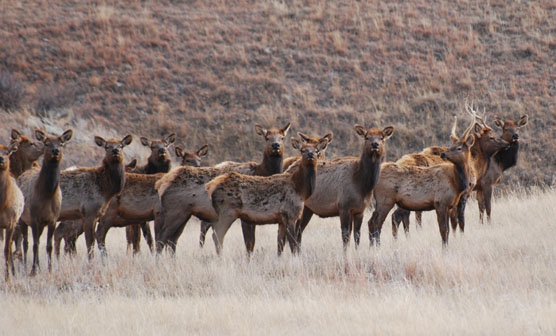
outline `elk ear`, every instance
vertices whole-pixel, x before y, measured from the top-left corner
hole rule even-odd
[[[174,133],[170,134],[164,141],[165,145],[168,146],[174,143],[176,139],[176,134]]]
[[[363,126],[356,124],[354,127],[355,130],[358,135],[362,137],[365,137],[366,133],[366,129]]]
[[[497,127],[502,128],[503,128],[504,123],[503,122],[499,117],[495,117],[495,119],[494,123]]]
[[[291,137],[291,139],[292,147],[297,150],[300,150],[302,146],[302,145],[301,141],[293,137]]]
[[[19,144],[18,142],[11,142],[8,147],[8,155],[9,155],[14,152],[17,151]]]
[[[67,142],[68,141],[72,138],[73,132],[70,128],[69,130],[66,130],[59,138],[59,140],[63,143]]]
[[[126,165],[126,168],[130,169],[134,169],[137,165],[137,159],[133,159],[131,162]]]
[[[97,146],[101,147],[105,147],[106,143],[106,142],[103,138],[99,136],[95,136],[94,139],[94,140],[97,145]]]
[[[528,115],[525,115],[521,117],[517,123],[519,127],[525,126],[527,124],[528,120]]]
[[[382,132],[384,140],[385,140],[392,136],[392,135],[394,131],[394,127],[392,126],[388,126],[384,128]]]
[[[133,138],[131,134],[126,135],[120,142],[122,146],[127,146],[132,143]]]
[[[465,145],[469,148],[470,148],[474,145],[475,139],[475,137],[471,135],[469,135],[466,140],[465,143]]]
[[[332,142],[332,141],[334,137],[333,133],[331,132],[322,137],[328,139],[328,143]]]
[[[479,123],[475,123],[474,126],[474,132],[479,136],[481,135],[482,131],[482,127]]]
[[[39,141],[43,142],[45,141],[47,137],[45,133],[42,130],[38,129],[36,130],[35,131],[35,138]]]
[[[183,151],[181,147],[177,146],[175,148],[175,152],[176,156],[181,158],[182,156],[183,158]]]
[[[310,137],[300,132],[297,133],[300,138],[305,142],[306,142],[306,143],[310,141]]]
[[[283,135],[285,136],[290,128],[291,125],[288,121],[288,124],[281,130],[282,134]]]
[[[150,147],[151,145],[151,141],[145,137],[140,137],[140,141],[143,146]]]
[[[255,124],[255,130],[257,134],[262,136],[266,136],[267,131],[264,127],[259,124]]]
[[[15,129],[12,129],[11,132],[11,140],[14,141],[20,141],[22,137],[19,131]]]
[[[208,153],[208,149],[209,149],[207,144],[206,144],[203,146],[196,152],[199,157],[203,157],[207,155]]]
[[[316,147],[319,152],[324,151],[327,147],[329,142],[327,138],[322,138],[318,143],[316,146]]]

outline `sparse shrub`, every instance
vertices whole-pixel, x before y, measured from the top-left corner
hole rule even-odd
[[[25,93],[25,89],[23,83],[9,73],[4,71],[0,71],[0,108],[7,110],[13,109],[19,107],[23,98]]]
[[[37,115],[46,116],[50,111],[68,106],[73,103],[75,96],[75,91],[73,87],[69,86],[61,87],[53,83],[45,84],[40,86],[37,92],[37,101],[35,109]]]

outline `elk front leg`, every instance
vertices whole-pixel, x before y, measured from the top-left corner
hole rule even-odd
[[[126,226],[126,231],[127,247],[128,251],[130,250],[130,246],[134,247],[133,248],[133,254],[136,254],[140,252],[140,241],[141,239],[140,228],[138,224],[134,224]]]
[[[87,217],[89,218],[84,218],[82,221],[83,229],[85,236],[87,251],[88,259],[91,260],[94,256],[95,227],[96,218],[95,218]]]
[[[352,230],[352,227],[353,219],[349,211],[350,210],[340,210],[339,217],[340,217],[342,236],[343,247],[344,251],[346,250],[349,243]]]
[[[437,206],[436,209],[437,217],[439,228],[440,234],[442,239],[443,247],[447,246],[448,242],[448,238],[450,230],[449,227],[449,211],[447,207],[443,206]]]
[[[490,225],[491,221],[491,209],[492,203],[491,205],[492,199],[492,191],[493,193],[492,187],[491,187],[484,189],[484,201],[487,218],[487,221]]]
[[[304,230],[308,224],[313,215],[313,211],[310,209],[306,207],[304,207],[302,213],[301,219],[297,221],[296,226],[296,237],[298,248],[302,247],[301,246],[302,236]]]
[[[458,203],[457,210],[458,223],[460,230],[463,234],[464,231],[465,223],[465,210],[467,201],[469,197],[469,195],[463,195]]]
[[[255,225],[246,221],[242,220],[241,219],[242,231],[244,239],[244,242],[248,255],[251,255],[253,252],[255,244]]]
[[[150,227],[148,222],[142,222],[141,225],[141,230],[145,239],[146,242],[150,249],[151,253],[154,252],[154,240],[151,232]]]
[[[356,214],[353,216],[354,232],[354,236],[355,248],[357,249],[360,243],[360,236],[361,228],[363,217],[363,213],[358,213],[360,214]]]
[[[48,269],[50,273],[52,269],[52,239],[54,234],[56,222],[49,224],[47,230],[47,239],[46,250],[48,258]]]
[[[381,200],[380,203],[377,199],[375,210],[372,215],[372,216],[368,222],[369,232],[369,238],[371,246],[376,245],[380,245],[380,235],[383,224],[389,212],[395,204],[386,200]]]
[[[32,276],[36,275],[37,271],[39,267],[39,248],[40,236],[41,236],[45,226],[39,225],[36,223],[32,223],[31,225],[31,229],[33,237],[33,260],[32,269],[30,275]]]
[[[415,211],[415,216],[416,222],[418,227],[421,228],[422,226],[422,211]]]

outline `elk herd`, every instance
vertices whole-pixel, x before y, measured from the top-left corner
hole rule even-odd
[[[137,159],[125,164],[123,148],[132,142],[132,134],[118,139],[94,138],[94,143],[106,151],[98,167],[81,167],[61,170],[64,146],[71,145],[72,129],[55,136],[35,129],[34,140],[13,129],[9,145],[0,145],[0,228],[3,232],[6,280],[15,272],[13,256],[17,256],[26,266],[28,245],[28,228],[31,228],[33,257],[31,275],[39,270],[39,243],[43,230],[47,229],[46,248],[49,271],[51,267],[52,249],[59,257],[62,240],[66,254],[76,254],[76,239],[84,233],[89,258],[93,257],[95,240],[102,256],[107,255],[106,236],[111,227],[125,227],[128,246],[139,253],[141,232],[152,252],[161,253],[165,248],[173,254],[179,238],[192,215],[201,220],[200,245],[204,244],[207,231],[211,229],[217,253],[221,254],[226,233],[236,219],[240,219],[246,249],[249,254],[254,250],[256,225],[278,224],[278,255],[282,253],[287,239],[292,253],[299,253],[303,232],[314,214],[320,217],[339,217],[344,251],[349,244],[352,233],[355,247],[359,246],[362,221],[366,210],[373,210],[368,224],[370,245],[379,244],[382,225],[393,207],[397,207],[392,214],[392,231],[395,238],[401,222],[408,232],[410,211],[416,211],[417,224],[421,226],[421,212],[435,210],[443,247],[448,244],[449,229],[464,231],[465,223],[464,212],[466,203],[472,192],[476,191],[481,223],[485,213],[490,222],[492,192],[505,170],[516,165],[519,148],[519,131],[528,121],[526,114],[516,121],[496,118],[493,124],[502,130],[499,136],[487,125],[485,114],[480,115],[471,107],[465,106],[471,120],[461,135],[457,135],[457,118],[452,128],[450,147],[432,146],[419,152],[405,155],[395,162],[385,162],[386,141],[394,135],[394,127],[371,128],[355,125],[355,132],[361,139],[361,150],[359,156],[325,159],[325,151],[334,138],[332,132],[320,138],[299,133],[289,140],[297,155],[285,158],[284,153],[289,124],[282,128],[265,128],[257,123],[254,130],[265,142],[262,160],[258,162],[223,162],[211,167],[201,167],[201,160],[208,152],[208,145],[190,152],[175,145],[174,152],[182,164],[173,170],[170,149],[177,139],[173,133],[159,140],[140,137],[141,144],[152,151],[144,167],[137,164]],[[154,240],[148,224],[154,220]]]

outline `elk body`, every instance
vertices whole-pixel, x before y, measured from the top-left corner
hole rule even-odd
[[[297,243],[301,243],[302,234],[313,214],[323,217],[340,216],[342,238],[344,249],[347,248],[352,230],[354,230],[354,239],[357,247],[360,239],[359,234],[364,212],[371,202],[372,191],[379,177],[381,162],[385,152],[384,143],[393,133],[395,127],[389,126],[383,129],[373,128],[367,129],[356,124],[355,130],[358,135],[364,139],[364,143],[360,157],[346,157],[328,161],[319,161],[316,182],[316,187],[312,195],[306,200],[302,215],[297,225]],[[297,163],[291,166],[288,172],[296,168]]]
[[[47,227],[47,242],[46,249],[48,257],[48,267],[51,271],[52,239],[56,223],[60,213],[62,201],[62,193],[60,187],[60,165],[62,158],[62,149],[65,143],[71,139],[73,132],[72,130],[67,130],[60,136],[47,136],[42,130],[36,130],[35,135],[36,139],[44,143],[43,163],[41,168],[36,168],[29,170],[21,175],[17,181],[25,197],[25,207],[21,217],[20,226],[22,226],[22,233],[27,234],[26,229],[27,225],[31,227],[33,239],[33,261],[31,273],[34,276],[39,266],[39,254],[38,250],[40,237],[45,227]]]
[[[265,138],[265,145],[262,162],[258,163],[254,162],[240,163],[230,161],[221,163],[215,166],[215,168],[224,168],[247,175],[256,176],[269,176],[283,172],[283,166],[284,162],[283,157],[284,153],[283,140],[291,126],[289,122],[283,129],[273,128],[267,129],[260,125],[256,124],[255,129],[256,133]],[[242,230],[245,242],[254,241],[255,237],[255,226],[242,219]],[[206,234],[211,224],[207,221],[202,221],[201,226],[201,231],[199,241],[201,248],[204,244]],[[252,246],[247,246],[248,251],[252,251]]]
[[[76,241],[83,232],[83,228],[81,220],[67,220],[59,223],[57,227],[54,234],[54,252],[57,257],[60,255],[60,251],[61,241],[64,240],[65,242],[64,251],[68,254],[76,254]],[[134,159],[125,166],[125,171],[128,172],[132,170],[136,167],[137,161],[138,160]],[[72,170],[76,168],[70,168],[67,170]]]
[[[528,121],[528,116],[524,115],[518,121],[508,120],[503,120],[499,118],[495,118],[495,125],[502,130],[501,138],[510,144],[509,146],[497,152],[493,157],[484,176],[479,180],[476,188],[477,192],[477,199],[479,208],[480,219],[483,223],[485,210],[489,223],[491,219],[491,204],[493,187],[500,182],[503,172],[517,164],[519,148],[519,134],[520,128],[526,125]]]
[[[12,240],[16,225],[24,209],[24,197],[16,182],[15,178],[10,174],[10,157],[18,148],[19,142],[13,142],[8,146],[0,145],[0,229],[5,229],[6,233],[4,245],[4,254],[6,270],[4,275],[7,281],[9,278],[9,271],[15,272],[12,256]]]
[[[470,149],[474,143],[474,137],[470,135],[471,125],[452,147],[442,153],[441,157],[451,162],[429,167],[423,167],[404,165],[396,163],[386,163],[382,166],[380,178],[375,188],[374,193],[376,202],[375,209],[368,223],[369,229],[369,237],[371,245],[380,242],[380,233],[384,220],[394,205],[413,211],[421,211],[436,210],[441,238],[444,245],[448,243],[449,227],[449,213],[457,204],[461,195],[470,188],[470,181],[473,177],[470,165]]]
[[[207,191],[212,200],[213,207],[218,216],[218,220],[212,224],[213,232],[213,237],[218,255],[221,252],[225,235],[232,223],[238,218],[245,220],[252,224],[267,224],[278,223],[278,256],[282,253],[286,237],[288,238],[292,252],[296,252],[295,233],[295,222],[300,218],[305,200],[311,196],[315,187],[318,153],[325,149],[328,143],[328,139],[323,139],[317,145],[304,143],[292,137],[292,146],[301,153],[302,158],[296,169],[289,174],[279,174],[267,177],[251,176],[244,175],[234,172],[217,177],[206,185]]]

